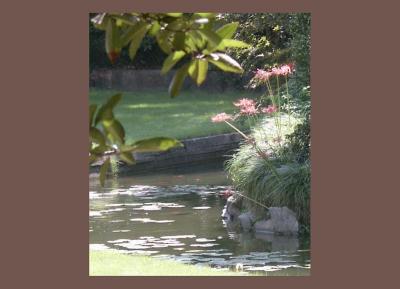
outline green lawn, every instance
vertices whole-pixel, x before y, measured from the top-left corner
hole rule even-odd
[[[175,261],[165,260],[158,260],[158,259],[146,256],[138,256],[121,254],[114,251],[95,251],[91,250],[89,254],[89,275],[92,276],[239,276],[244,274],[226,270],[222,271],[208,267],[183,264]]]
[[[128,142],[135,140],[151,137],[160,136],[173,137],[181,139],[232,132],[232,129],[223,123],[212,123],[210,119],[213,115],[222,112],[231,113],[235,110],[232,102],[242,97],[256,98],[258,95],[247,92],[231,92],[211,93],[203,90],[183,91],[178,97],[171,99],[168,94],[168,90],[147,90],[149,91],[131,92],[123,92],[123,98],[120,104],[115,108],[115,113],[125,128]],[[119,91],[103,90],[92,89],[90,92],[90,102],[100,104],[105,102],[110,96]]]

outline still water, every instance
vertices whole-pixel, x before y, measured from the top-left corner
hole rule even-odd
[[[94,250],[114,249],[124,253],[141,254],[149,255],[155,258],[172,259],[189,264],[205,265],[223,269],[232,269],[241,263],[245,272],[267,275],[310,275],[310,247],[308,239],[273,236],[268,234],[240,233],[228,230],[220,216],[226,201],[218,196],[218,192],[226,190],[230,183],[223,171],[218,166],[204,171],[180,171],[122,178],[108,182],[108,189],[100,188],[95,182],[91,182],[89,195],[90,201],[89,223],[90,241],[90,248]]]

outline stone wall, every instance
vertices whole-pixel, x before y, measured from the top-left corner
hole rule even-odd
[[[123,69],[101,69],[95,70],[90,74],[90,87],[92,88],[121,90],[126,91],[136,91],[145,90],[150,88],[155,89],[163,89],[167,90],[170,82],[175,72],[174,70],[170,71],[167,75],[161,75],[159,70],[145,70]],[[237,78],[240,83],[240,76],[232,73],[225,73],[221,71],[208,71],[207,78],[200,88],[210,91],[224,91],[228,89],[235,89],[242,87],[242,85],[234,85],[232,81],[233,78]],[[197,88],[196,84],[187,76],[182,89],[193,89]],[[242,79],[245,81],[246,77]]]
[[[119,175],[123,176],[151,172],[159,170],[166,170],[184,166],[198,165],[198,164],[225,160],[239,147],[239,143],[244,139],[237,133],[225,134],[188,139],[182,141],[184,146],[170,150],[166,152],[146,153],[135,153],[136,164],[130,166],[124,165],[119,168]],[[91,173],[98,172],[99,166],[92,166],[90,170]]]

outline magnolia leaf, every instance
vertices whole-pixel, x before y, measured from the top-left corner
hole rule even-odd
[[[97,105],[95,104],[91,104],[89,108],[89,126],[93,126],[92,125],[94,118],[95,113],[97,109]]]
[[[172,43],[176,51],[177,50],[183,50],[185,45],[185,33],[183,32],[176,32],[174,36],[173,42]]]
[[[167,13],[165,14],[171,17],[180,17],[184,14],[182,13]]]
[[[142,29],[147,26],[147,23],[143,22],[138,22],[138,23],[124,30],[124,32],[121,37],[121,42],[123,47],[124,47],[132,41],[137,33]]]
[[[161,70],[161,74],[165,74],[181,59],[185,56],[185,52],[183,51],[176,51],[172,53],[165,59]]]
[[[250,45],[242,41],[231,39],[223,39],[216,49],[214,50],[223,50],[227,48],[246,48],[250,47]]]
[[[132,165],[135,164],[135,160],[131,152],[121,152],[119,155],[120,159],[128,164]]]
[[[119,33],[119,28],[116,26],[115,21],[111,20],[107,21],[106,30],[105,40],[106,52],[111,63],[114,64],[116,60],[119,56],[121,51],[121,41]]]
[[[122,98],[122,94],[119,93],[112,96],[110,98],[106,103],[101,106],[96,116],[95,121],[95,125],[96,125],[102,120],[113,119],[113,112],[112,112],[114,108],[117,104]]]
[[[205,41],[201,34],[197,31],[193,30],[188,33],[189,36],[193,41],[198,49],[202,49],[205,45]]]
[[[150,27],[146,24],[138,29],[138,31],[132,36],[129,48],[129,56],[131,60],[133,60],[140,45],[149,28]]]
[[[110,158],[107,158],[105,162],[101,165],[99,173],[99,177],[101,186],[104,187],[106,177],[108,170],[110,166]]]
[[[201,29],[203,30],[198,30],[198,31],[201,35],[207,39],[207,44],[208,42],[207,49],[210,50],[211,50],[219,45],[222,40],[222,39],[219,35],[212,31],[207,29]]]
[[[195,15],[197,15],[203,18],[211,18],[215,17],[216,14],[214,13],[195,13]]]
[[[237,62],[227,54],[219,53],[211,53],[209,57],[206,58],[213,64],[222,70],[227,72],[242,73],[243,73],[243,70],[239,63]]]
[[[159,32],[161,28],[161,26],[158,21],[154,21],[152,24],[151,28],[149,30],[149,35],[153,36],[157,35],[158,31]]]
[[[178,69],[173,78],[169,86],[169,93],[171,97],[176,97],[179,93],[182,86],[187,75],[188,71],[189,64],[186,64],[179,69]]]
[[[172,46],[169,40],[169,39],[172,34],[172,32],[165,30],[163,30],[157,34],[156,37],[156,38],[158,45],[164,53],[169,54],[172,52]]]
[[[141,140],[137,141],[131,145],[131,150],[135,152],[150,152],[165,151],[175,147],[182,147],[183,145],[180,141],[172,138],[162,137],[155,137],[157,138],[153,138]]]
[[[110,119],[112,120],[103,120],[102,123],[104,129],[107,133],[107,138],[113,143],[117,142],[118,143],[123,144],[124,142],[125,135],[125,131],[122,125],[119,121],[115,119]]]
[[[91,21],[95,28],[99,29],[100,30],[106,30],[108,20],[109,20],[106,14],[107,13],[101,13],[99,14],[98,14],[94,17],[91,20]]]
[[[94,127],[90,127],[89,136],[90,134],[91,141],[97,144],[101,147],[103,147],[106,145],[106,141],[104,136],[102,132],[98,129]]]
[[[194,59],[196,60],[192,60],[190,65],[188,69],[188,72],[191,77],[196,83],[199,86],[203,83],[206,78],[207,73],[208,69],[208,61],[205,59]]]
[[[93,163],[97,160],[98,157],[97,156],[93,154],[89,154],[89,165]]]
[[[238,22],[233,22],[223,26],[216,30],[216,33],[223,39],[229,39],[233,37],[236,31],[239,24]]]

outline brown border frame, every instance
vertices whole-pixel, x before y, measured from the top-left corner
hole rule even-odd
[[[397,57],[399,49],[396,26],[393,20],[398,18],[394,1],[362,2],[360,7],[355,1],[261,1],[257,0],[235,1],[115,1],[59,2],[41,0],[24,3],[16,1],[1,9],[4,13],[1,20],[2,82],[3,93],[1,118],[4,127],[1,144],[3,153],[2,178],[2,222],[3,273],[0,283],[8,283],[2,288],[23,288],[39,286],[43,288],[165,288],[203,288],[207,286],[237,288],[249,287],[298,288],[373,288],[396,281],[396,258],[387,258],[384,249],[395,252],[398,245],[398,237],[388,233],[398,230],[396,209],[399,202],[396,180],[398,169],[395,160],[399,145],[396,131],[398,99],[390,89],[390,84],[395,83]],[[87,153],[88,61],[87,14],[92,11],[127,9],[145,11],[173,11],[276,12],[312,12],[312,171],[312,273],[310,277],[237,278],[223,277],[88,277],[87,231],[88,185]],[[384,51],[379,50],[387,43]]]

